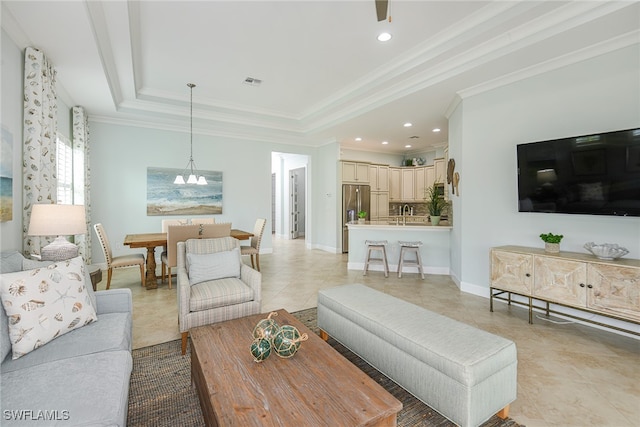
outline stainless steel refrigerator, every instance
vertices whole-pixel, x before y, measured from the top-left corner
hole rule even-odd
[[[367,211],[366,220],[369,220],[370,216],[370,185],[361,185],[343,184],[343,191],[342,214],[342,228],[343,232],[342,243],[342,252],[347,253],[349,244],[348,239],[348,233],[347,222],[356,221],[358,212],[363,211]]]

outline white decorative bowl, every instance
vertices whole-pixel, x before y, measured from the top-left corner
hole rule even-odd
[[[596,244],[592,242],[587,242],[589,243],[585,243],[584,248],[600,259],[607,260],[613,260],[623,256],[629,253],[627,249],[616,244],[605,243],[603,244]]]

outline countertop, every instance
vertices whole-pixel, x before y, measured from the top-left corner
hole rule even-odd
[[[347,227],[362,228],[391,229],[396,230],[408,229],[415,230],[449,230],[453,228],[448,221],[440,221],[439,225],[435,226],[428,222],[428,217],[424,216],[413,216],[399,217],[394,216],[372,221],[366,221],[362,223],[356,221],[347,223]]]

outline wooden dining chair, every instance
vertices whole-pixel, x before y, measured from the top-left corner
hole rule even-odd
[[[259,271],[260,271],[259,256],[260,245],[266,222],[266,219],[262,218],[258,218],[256,221],[254,226],[253,237],[251,237],[251,246],[241,246],[241,255],[249,255],[251,260],[251,266]],[[255,267],[254,264],[254,256],[255,258]]]
[[[231,228],[231,223],[220,223],[218,224],[200,224],[199,237],[202,238],[215,238],[226,237],[230,236]]]
[[[161,227],[163,233],[167,233],[168,227],[174,225],[188,225],[189,221],[188,219],[163,219],[161,223],[162,229]],[[161,275],[163,283],[166,275],[166,267],[164,263],[161,263]],[[167,256],[167,246],[165,245],[161,254],[161,258]]]
[[[167,232],[167,228],[172,225],[188,225],[189,221],[188,219],[163,219],[162,222],[162,232],[165,233]]]
[[[189,239],[196,239],[200,237],[200,225],[172,225],[167,227],[167,251],[161,257],[163,275],[162,280],[164,282],[165,277],[164,275],[166,271],[169,282],[169,290],[172,286],[172,274],[171,269],[177,266],[177,242],[183,242]]]
[[[105,229],[101,223],[94,224],[94,229],[101,245],[106,262],[108,272],[106,289],[109,290],[113,269],[116,268],[122,268],[126,267],[139,266],[140,270],[142,287],[145,287],[145,258],[143,254],[133,254],[113,257],[111,248]]]
[[[209,217],[207,218],[192,218],[190,221],[191,224],[215,224],[215,218],[213,217]]]

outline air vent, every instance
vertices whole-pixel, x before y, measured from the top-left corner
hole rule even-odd
[[[250,77],[246,77],[243,83],[252,86],[260,86],[262,82],[262,80],[256,78]]]

